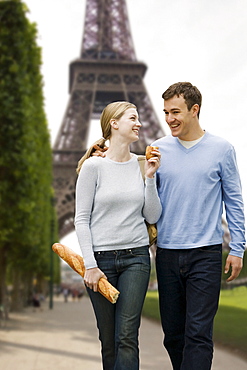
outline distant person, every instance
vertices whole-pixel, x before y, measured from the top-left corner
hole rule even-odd
[[[82,299],[84,295],[84,290],[83,289],[79,289],[78,296],[78,301]]]
[[[69,292],[68,288],[64,288],[63,290],[64,302],[66,302],[67,304],[68,300]]]
[[[41,299],[39,294],[35,293],[34,292],[32,299],[33,310],[35,313],[38,308],[41,312],[42,311],[41,304]]]
[[[138,140],[141,126],[135,105],[127,102],[116,102],[108,105],[103,111],[100,119],[103,137],[96,143],[100,146],[104,146],[106,139],[110,142],[105,158],[99,157],[90,157],[94,147],[91,147],[79,163],[78,170],[79,174],[76,187],[76,202],[75,227],[85,264],[86,269],[84,281],[95,312],[102,350],[103,370],[139,370],[138,332],[140,324],[142,308],[148,285],[150,273],[149,239],[145,223],[145,219],[150,223],[156,223],[162,211],[156,188],[155,173],[159,166],[160,152],[155,150],[157,156],[146,163],[146,174],[145,187],[141,174],[137,156],[130,153],[130,144]],[[97,292],[98,280],[103,277],[107,278],[109,282],[119,290],[120,294],[116,304],[112,304]]]
[[[158,146],[162,156],[161,164],[157,172],[157,187],[162,206],[162,214],[157,224],[158,232],[156,263],[161,319],[164,333],[164,345],[169,354],[174,370],[211,370],[213,351],[213,321],[217,310],[221,283],[222,261],[222,213],[224,204],[231,237],[230,250],[225,267],[225,273],[231,272],[227,282],[237,278],[241,270],[245,244],[244,212],[240,180],[234,148],[229,142],[202,129],[199,123],[199,116],[201,105],[201,94],[197,88],[188,82],[172,84],[163,94],[165,118],[172,134],[155,141],[152,145]]]
[[[76,288],[73,288],[71,292],[72,296],[72,300],[75,301],[78,297],[79,292],[78,291]]]

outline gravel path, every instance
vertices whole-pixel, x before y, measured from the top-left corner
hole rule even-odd
[[[48,302],[44,303],[41,310],[34,312],[32,308],[28,308],[22,313],[11,313],[6,328],[0,328],[0,370],[75,370],[101,370],[100,348],[95,321],[90,302],[87,297],[83,297],[80,302],[71,300],[66,303],[61,298],[54,300],[53,310],[48,309]],[[172,370],[170,362],[165,350],[162,345],[162,332],[159,324],[143,318],[140,332],[140,351],[141,365],[140,370]],[[216,348],[212,370],[247,370],[247,362],[231,352]]]

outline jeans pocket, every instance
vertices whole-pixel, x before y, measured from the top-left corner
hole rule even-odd
[[[141,270],[146,272],[149,273],[151,269],[150,257],[149,254],[147,255],[138,256],[139,261],[140,265],[140,268]]]
[[[150,260],[146,261],[143,261],[141,265],[141,271],[143,271],[147,273],[150,273],[151,269],[151,267]]]

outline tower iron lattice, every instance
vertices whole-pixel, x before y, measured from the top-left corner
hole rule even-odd
[[[114,101],[129,101],[136,104],[142,126],[139,142],[132,144],[131,151],[137,154],[143,154],[146,146],[156,139],[165,135],[154,111],[143,81],[144,76],[147,68],[145,64],[137,61],[131,35],[125,0],[87,0],[86,5],[84,28],[80,57],[69,64],[69,90],[70,96],[67,108],[53,148],[53,169],[55,197],[60,239],[74,230],[74,218],[76,170],[78,161],[87,150],[91,119],[98,119],[102,111],[107,104]]]

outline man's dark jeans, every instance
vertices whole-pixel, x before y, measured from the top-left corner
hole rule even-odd
[[[169,354],[174,370],[207,370],[211,369],[213,353],[213,343],[212,339],[213,327],[213,322],[218,306],[221,279],[222,263],[222,245],[213,245],[211,246],[181,250],[157,248],[156,262],[159,296],[160,311],[163,330],[165,335],[164,345]]]

